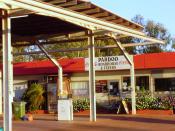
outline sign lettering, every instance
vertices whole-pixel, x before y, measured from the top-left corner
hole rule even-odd
[[[99,71],[114,70],[119,70],[130,69],[130,65],[124,56],[108,56],[104,57],[96,57],[95,60],[94,67],[95,65],[95,70]],[[85,58],[85,71],[88,71],[89,69],[89,58]]]

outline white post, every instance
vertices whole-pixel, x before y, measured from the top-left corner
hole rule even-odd
[[[96,97],[95,82],[95,69],[94,65],[95,53],[94,41],[94,37],[92,31],[90,31],[88,32],[88,36],[89,52],[89,85],[90,101],[90,121],[96,121]]]
[[[155,92],[154,87],[154,79],[152,75],[150,75],[149,78],[149,89],[151,93],[151,96],[154,97],[154,90]]]
[[[3,91],[4,113],[4,131],[12,131],[12,102],[13,84],[12,60],[12,56],[11,51],[12,53],[11,42],[11,21],[9,17],[8,16],[8,11],[3,10],[2,13],[3,14],[2,21],[2,29],[3,35],[2,35],[3,53]]]
[[[113,38],[113,39],[116,43],[119,48],[123,53],[125,57],[129,63],[131,67],[130,68],[131,83],[131,92],[132,106],[132,114],[135,115],[136,113],[136,99],[135,84],[135,77],[134,64],[133,60],[132,60],[127,52],[120,42],[119,42],[114,34],[106,34],[109,36]]]
[[[0,71],[0,114],[2,114],[2,73]]]
[[[60,94],[63,94],[63,71],[61,66],[57,60],[55,59],[50,55],[49,54],[46,50],[42,45],[40,45],[39,41],[36,41],[36,43],[40,49],[42,52],[43,50],[43,52],[49,60],[52,60],[50,61],[58,67],[58,79],[59,85],[58,83],[59,89]]]
[[[62,96],[63,93],[63,72],[62,68],[59,68],[58,75],[59,87],[59,91]]]
[[[136,113],[136,98],[135,85],[135,74],[134,65],[134,61],[131,65],[130,69],[131,83],[131,92],[132,106],[132,114],[135,115]]]
[[[135,84],[135,75],[134,64],[133,59],[131,59],[129,55],[125,49],[126,48],[123,48],[121,43],[120,42],[116,40],[116,42],[118,46],[123,53],[128,62],[129,62],[130,66],[130,72],[131,86],[131,94],[132,108],[132,114],[135,115],[136,113],[136,99]]]

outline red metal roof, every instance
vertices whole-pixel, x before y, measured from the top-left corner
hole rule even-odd
[[[50,61],[46,60],[48,61],[39,61],[29,62],[15,63],[14,66],[14,75],[33,75],[50,74],[54,74],[58,72],[58,70],[56,66]],[[82,72],[84,71],[84,59],[82,58],[79,58],[75,59],[63,59],[58,62],[62,65],[64,73]]]
[[[149,54],[135,55],[134,58],[135,69],[137,70],[142,69],[156,69],[171,68],[175,68],[175,52],[172,52],[168,53],[157,53]],[[56,74],[57,72],[57,67],[50,61],[33,61],[35,62],[30,62],[14,63],[14,75],[33,75],[50,74]],[[85,72],[85,63],[84,58],[77,58],[75,59],[63,59],[59,61],[63,68],[64,73]]]
[[[134,58],[135,69],[155,69],[170,68],[175,68],[175,52],[168,52],[164,53],[155,53],[149,54],[135,55]]]

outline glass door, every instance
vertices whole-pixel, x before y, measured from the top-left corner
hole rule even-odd
[[[109,95],[115,96],[119,96],[120,93],[119,88],[119,81],[115,80],[110,80],[108,83]]]

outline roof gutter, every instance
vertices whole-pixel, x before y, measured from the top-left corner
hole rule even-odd
[[[148,37],[142,32],[124,27],[119,25],[104,21],[91,17],[66,9],[60,7],[56,7],[45,2],[42,2],[34,0],[0,0],[0,1],[12,6],[15,6],[29,10],[40,13],[40,14],[44,15],[58,18],[63,20],[77,25],[91,30],[98,30],[100,29],[110,31],[118,34],[122,34],[127,36],[131,36],[137,38],[143,39],[149,41],[161,44],[164,44],[165,42],[154,38]]]

